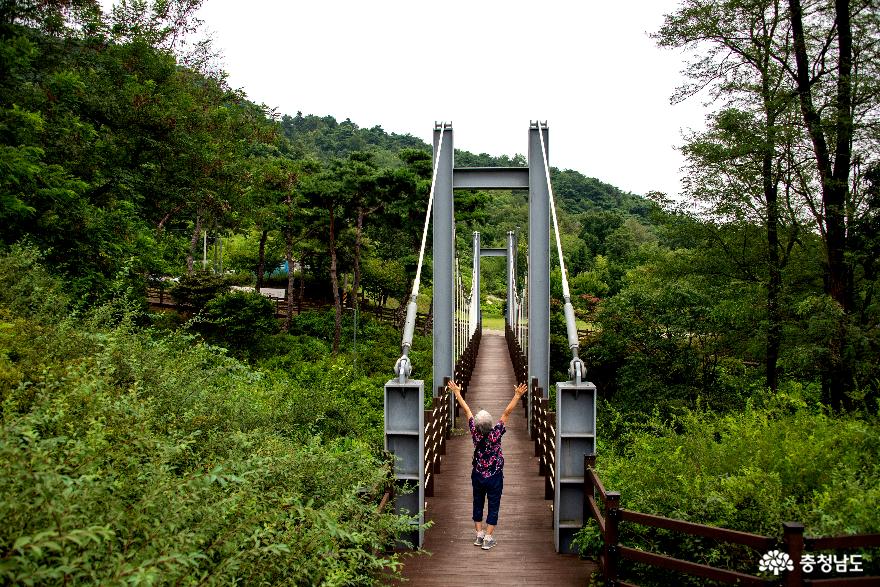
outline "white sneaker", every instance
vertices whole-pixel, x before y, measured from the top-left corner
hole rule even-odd
[[[475,540],[473,543],[476,546],[482,546],[484,542],[484,534],[482,533],[478,533]]]
[[[484,550],[489,550],[497,545],[497,540],[493,536],[489,535],[484,538],[482,542],[481,548]]]

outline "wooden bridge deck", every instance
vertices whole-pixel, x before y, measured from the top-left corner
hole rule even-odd
[[[436,479],[434,497],[428,499],[426,518],[434,522],[426,532],[423,549],[433,554],[420,554],[406,560],[404,574],[410,585],[469,586],[475,584],[553,586],[586,585],[595,565],[571,555],[560,555],[554,551],[551,500],[544,500],[544,478],[538,475],[538,465],[522,408],[518,406],[510,418],[502,443],[505,460],[503,493],[496,535],[498,545],[487,552],[473,545],[472,496],[470,477],[473,446],[468,434],[460,434],[468,426],[463,414],[456,422],[457,434],[450,439]],[[512,397],[515,380],[504,337],[500,332],[484,331],[477,362],[466,399],[473,412],[484,408],[496,419]]]

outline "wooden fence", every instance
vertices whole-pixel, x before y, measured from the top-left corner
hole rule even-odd
[[[186,306],[179,305],[166,288],[154,287],[148,287],[146,291],[148,304],[154,307],[161,308],[192,309]],[[371,306],[366,304],[362,306],[362,312],[371,314],[381,321],[401,327],[405,316],[405,310],[376,306]],[[294,315],[309,311],[322,311],[333,307],[333,303],[306,299],[294,299]],[[275,318],[286,318],[288,311],[288,304],[286,299],[273,296],[265,296],[275,304]],[[431,315],[417,313],[416,325],[424,334],[431,329]],[[347,310],[352,310],[351,306],[347,304],[343,307]]]
[[[545,479],[545,490],[544,499],[553,500],[555,492],[555,465],[556,447],[555,443],[556,435],[556,413],[549,410],[549,398],[543,398],[543,389],[537,385],[537,378],[533,378],[529,393],[532,395],[532,423],[530,434],[534,441],[535,447],[534,455],[538,458],[539,472]]]
[[[528,367],[527,358],[520,347],[515,334],[509,325],[505,324],[505,336],[511,361],[513,366],[517,384],[526,383],[528,375]],[[523,406],[526,406],[527,399],[523,395]]]
[[[837,549],[863,549],[880,547],[880,534],[871,534],[816,538],[804,536],[804,526],[796,522],[783,523],[783,538],[781,544],[776,538],[710,526],[628,510],[621,507],[621,496],[619,492],[607,491],[595,471],[595,455],[584,455],[584,520],[591,518],[596,521],[603,540],[603,548],[599,558],[599,567],[607,586],[635,586],[619,578],[619,561],[623,559],[659,568],[730,584],[768,586],[773,585],[819,587],[853,587],[861,585],[880,585],[880,576],[835,577],[820,579],[805,579],[802,564],[805,560],[805,550],[817,551]],[[745,546],[762,553],[777,549],[787,554],[792,568],[777,578],[765,578],[684,560],[657,553],[631,548],[620,543],[619,530],[620,521],[679,532],[686,535],[703,537]]]

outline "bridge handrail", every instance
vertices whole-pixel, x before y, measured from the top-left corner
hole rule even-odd
[[[440,397],[434,397],[432,401],[432,408],[425,411],[425,430],[424,435],[425,441],[425,468],[424,472],[425,486],[425,497],[433,497],[435,475],[440,472],[441,456],[445,454],[445,442],[447,438],[447,428],[448,412],[443,401]]]
[[[517,384],[525,383],[527,379],[527,359],[522,350],[521,345],[516,333],[509,324],[505,324],[505,336],[511,361],[513,366]],[[524,395],[522,400],[524,408],[527,406],[528,398]]]
[[[534,442],[534,455],[538,460],[538,473],[545,478],[545,491],[544,498],[550,500],[555,499],[556,473],[556,413],[549,410],[549,399],[543,397],[543,389],[537,385],[537,378],[533,378],[528,392],[531,396],[532,414],[532,423],[529,433]]]

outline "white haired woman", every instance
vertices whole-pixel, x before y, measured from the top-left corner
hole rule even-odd
[[[447,386],[453,393],[467,416],[473,443],[475,447],[472,463],[473,470],[471,476],[473,491],[473,518],[477,535],[473,545],[481,546],[484,551],[494,547],[498,543],[492,534],[497,524],[503,485],[503,474],[504,460],[501,447],[501,438],[506,431],[506,422],[527,388],[524,383],[515,388],[514,396],[495,425],[490,414],[484,410],[479,411],[475,418],[461,394],[461,388],[454,381],[450,381]],[[485,531],[482,526],[484,504],[488,500],[488,511]]]

